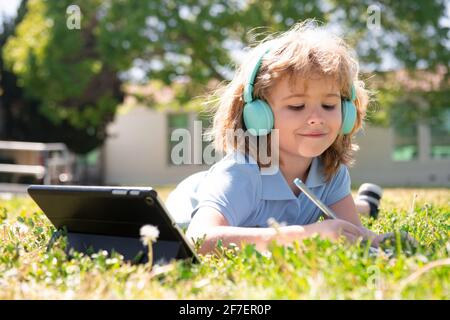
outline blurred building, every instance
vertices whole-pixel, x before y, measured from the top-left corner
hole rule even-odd
[[[113,185],[152,185],[175,184],[194,172],[209,169],[207,164],[176,165],[171,162],[171,151],[178,141],[171,141],[171,133],[178,128],[184,128],[190,131],[194,138],[196,120],[202,121],[204,130],[210,125],[211,119],[207,119],[194,110],[184,112],[171,110],[170,108],[157,109],[148,107],[143,103],[128,100],[107,130],[110,135],[101,151],[103,162],[103,183]],[[361,149],[357,153],[355,166],[350,171],[354,187],[365,182],[371,182],[386,186],[425,186],[450,187],[450,104],[444,120],[438,125],[428,121],[419,121],[410,124],[408,128],[400,130],[395,126],[387,127],[366,126],[355,138]],[[442,78],[423,76],[421,81],[414,81],[408,78],[403,71],[392,74],[392,81],[413,90],[419,88],[429,90],[438,85]],[[169,103],[173,97],[173,93],[167,88],[157,88],[145,87],[144,91],[156,93],[154,99],[164,103]],[[197,146],[206,147],[207,142],[196,141]],[[405,105],[405,108],[418,107],[422,106]]]
[[[109,137],[102,148],[103,158],[103,183],[107,185],[151,185],[176,184],[184,177],[201,170],[207,170],[208,166],[199,164],[183,165],[173,164],[171,160],[171,147],[175,144],[170,140],[172,129],[185,128],[193,133],[194,122],[197,118],[197,114],[193,112],[185,113],[173,113],[157,111],[144,106],[137,106],[125,114],[116,115],[116,120],[108,128]]]

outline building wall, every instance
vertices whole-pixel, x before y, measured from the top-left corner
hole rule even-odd
[[[167,140],[167,114],[144,107],[136,107],[126,114],[118,114],[115,121],[108,128],[108,132],[111,136],[104,145],[103,149],[104,185],[120,185],[149,186],[167,184],[176,184],[191,174],[203,170],[207,170],[209,166],[201,165],[169,165],[167,159],[168,149]],[[195,114],[191,114],[191,118],[195,119]]]
[[[108,131],[111,136],[104,145],[102,157],[104,162],[104,184],[113,185],[148,185],[177,184],[184,178],[195,172],[209,169],[208,165],[169,165],[167,159],[168,137],[167,114],[144,107],[136,107],[126,114],[118,114],[116,120],[109,126]],[[424,130],[419,130],[419,137],[421,150],[417,160],[405,162],[396,162],[392,160],[391,154],[394,147],[393,130],[385,128],[367,127],[364,132],[357,134],[356,141],[361,148],[356,154],[356,164],[350,170],[353,186],[356,187],[362,183],[367,182],[377,183],[383,186],[445,186],[450,187],[450,159],[432,160],[426,155],[429,150],[429,137]],[[191,123],[196,118],[195,114],[191,114]]]
[[[392,160],[391,155],[394,145],[394,134],[392,129],[375,127],[367,127],[363,133],[358,134],[355,140],[361,148],[356,154],[356,163],[350,170],[353,185],[357,186],[362,183],[367,182],[377,183],[383,186],[429,186],[450,187],[450,159],[430,159],[428,155],[429,153],[429,137],[426,130],[419,130],[419,146],[420,150],[418,159],[410,161],[400,162]]]

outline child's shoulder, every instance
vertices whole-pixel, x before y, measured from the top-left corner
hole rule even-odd
[[[221,174],[241,179],[251,179],[256,182],[260,182],[260,176],[259,167],[256,161],[250,156],[243,153],[239,151],[231,151],[226,154],[221,160],[216,163],[210,168],[209,173],[214,175]]]
[[[338,168],[334,174],[331,178],[327,183],[327,186],[332,189],[346,187],[351,183],[351,180],[349,171],[348,166],[344,164],[340,164]]]

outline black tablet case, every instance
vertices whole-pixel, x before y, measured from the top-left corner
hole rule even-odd
[[[107,250],[110,254],[113,250],[123,255],[125,260],[134,262],[147,263],[147,249],[140,240],[140,228],[144,225],[148,224],[156,226],[159,231],[159,237],[153,245],[153,263],[163,264],[168,262],[172,259],[183,259],[192,258],[196,263],[198,259],[193,248],[187,242],[181,230],[170,216],[155,190],[151,188],[120,187],[65,186],[55,185],[31,185],[27,191],[57,229],[52,241],[66,229],[67,233],[67,253],[72,249],[85,253]]]

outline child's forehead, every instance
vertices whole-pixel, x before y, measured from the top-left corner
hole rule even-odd
[[[312,90],[317,90],[336,93],[340,93],[340,84],[334,77],[325,75],[315,74],[308,77],[292,75],[287,75],[283,76],[277,81],[277,85],[278,89],[284,91],[294,93],[304,92],[304,93],[308,92]]]

